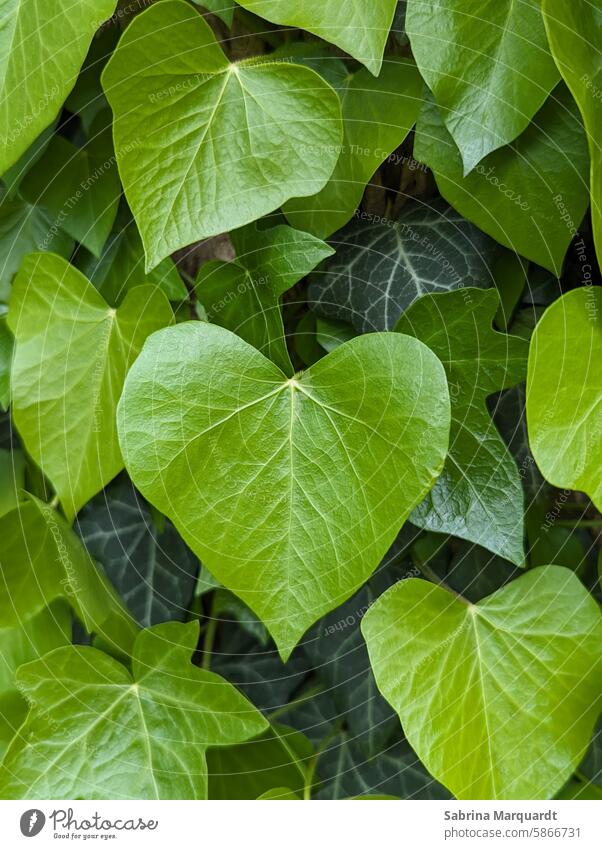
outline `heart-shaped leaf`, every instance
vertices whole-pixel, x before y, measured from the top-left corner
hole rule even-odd
[[[429,205],[416,203],[407,206],[396,221],[383,220],[366,213],[358,213],[357,218],[330,240],[337,252],[314,276],[309,291],[310,301],[318,313],[352,323],[361,332],[392,329],[402,313],[414,300],[427,293],[447,291],[468,286],[488,287],[494,283],[488,267],[497,249],[493,241],[439,199]]]
[[[152,335],[127,377],[118,412],[119,439],[129,473],[140,492],[172,521],[212,574],[252,608],[271,631],[284,659],[313,621],[341,603],[361,586],[380,562],[412,508],[421,501],[443,467],[449,431],[449,400],[443,367],[429,349],[417,340],[394,334],[373,334],[351,340],[298,376],[288,380],[280,369],[240,338],[218,326],[191,321]]]
[[[540,471],[549,482],[558,487],[579,490],[587,493],[598,508],[602,510],[602,291],[599,287],[584,287],[572,291],[557,300],[548,308],[535,328],[530,346],[527,388],[527,418],[531,449]]]
[[[134,645],[131,673],[114,659],[93,648],[77,646],[62,647],[18,670],[18,684],[30,703],[30,714],[8,751],[0,771],[0,791],[3,798],[168,799],[204,799],[207,794],[206,747],[239,743],[262,732],[268,723],[246,698],[220,676],[194,666],[190,661],[198,639],[198,623],[166,623],[141,632]]]
[[[304,29],[336,45],[364,64],[376,77],[379,73],[384,50],[397,5],[397,0],[350,0],[343,6],[339,0],[305,0],[301,3],[296,0],[240,0],[240,5],[261,17],[278,24]]]
[[[408,0],[406,26],[416,61],[438,104],[445,109],[446,124],[461,152],[466,174],[490,152],[514,140],[526,127],[560,77],[549,52],[541,11],[541,0],[489,0],[472,9],[464,0],[435,0],[427,4],[422,0]]]
[[[523,499],[521,480],[516,464],[493,422],[486,405],[486,398],[494,392],[512,386],[525,378],[527,365],[528,343],[521,339],[494,331],[492,324],[499,305],[497,291],[468,288],[452,292],[425,296],[417,301],[404,313],[395,330],[418,337],[435,352],[442,362],[447,374],[452,406],[452,427],[450,437],[450,449],[443,473],[425,500],[412,514],[412,522],[418,526],[440,533],[451,534],[479,544],[521,566],[524,560]]]
[[[150,7],[131,22],[103,74],[103,86],[113,110],[115,147],[124,189],[144,242],[148,270],[176,250],[200,239],[242,226],[272,211],[291,197],[313,195],[326,184],[335,166],[342,135],[340,104],[336,93],[314,71],[291,63],[250,59],[235,64],[228,61],[208,24],[194,8],[180,0],[167,0]]]
[[[599,710],[602,687],[602,618],[598,605],[571,570],[549,565],[532,570],[474,605],[427,581],[413,578],[391,587],[367,612],[361,624],[379,688],[398,713],[407,738],[431,774],[449,788],[458,799],[548,799],[571,775],[586,751]]]
[[[71,3],[60,0],[1,0],[0,7],[2,26],[0,30],[0,175],[13,165],[42,131],[52,122],[75,83],[94,33],[103,21],[109,17],[115,8],[116,0],[81,0]]]
[[[9,325],[15,337],[15,349],[11,381],[14,422],[26,448],[53,485],[67,516],[71,519],[82,506],[117,474],[123,466],[116,433],[115,410],[127,370],[139,352],[147,335],[173,321],[173,313],[165,296],[155,286],[141,286],[131,291],[117,310],[111,308],[87,279],[60,257],[53,254],[31,254],[26,258],[14,283],[9,314]]]

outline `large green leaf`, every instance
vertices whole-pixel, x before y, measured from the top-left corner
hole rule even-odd
[[[0,202],[0,302],[8,303],[10,297],[12,281],[26,255],[35,251],[51,251],[68,258],[74,247],[73,239],[63,232],[59,224],[50,212],[40,205],[34,205],[19,199],[13,201],[3,198]]]
[[[602,688],[602,618],[597,604],[572,572],[556,565],[535,568],[474,606],[444,589],[419,579],[406,580],[389,589],[364,616],[362,627],[379,688],[399,714],[407,738],[428,770],[460,799],[550,799],[571,774],[585,753],[599,711]]]
[[[190,660],[198,639],[198,623],[167,623],[141,632],[134,646],[131,673],[117,661],[94,648],[73,646],[60,648],[18,670],[18,683],[31,705],[29,716],[9,749],[0,771],[0,792],[4,798],[203,799],[207,794],[206,747],[239,743],[263,731],[267,723],[256,709],[221,677],[193,665]]]
[[[118,213],[113,232],[103,248],[99,257],[79,251],[75,259],[78,268],[83,272],[99,291],[108,303],[115,306],[123,300],[128,291],[138,285],[150,284],[158,286],[169,300],[180,301],[187,297],[187,290],[175,264],[171,258],[166,258],[149,273],[145,273],[145,259],[143,245],[136,225],[125,202]]]
[[[406,27],[417,63],[437,102],[444,109],[445,122],[462,155],[465,174],[492,151],[512,141],[523,132],[558,80],[559,75],[549,51],[541,11],[541,0],[486,0],[477,4],[469,4],[462,0],[407,0]]]
[[[136,620],[145,628],[166,621],[184,619],[189,609],[198,570],[198,562],[169,521],[161,517],[157,522],[149,507],[136,493],[131,484],[125,480],[118,480],[88,503],[77,517],[77,528],[89,553],[99,562]]]
[[[401,314],[415,300],[425,293],[445,291],[471,285],[484,287],[494,284],[488,268],[496,248],[492,241],[439,199],[427,205],[413,204],[406,207],[397,221],[373,221],[371,215],[359,216],[331,240],[337,252],[313,278],[309,291],[309,301],[320,314],[352,323],[361,332],[392,329]]]
[[[71,614],[67,605],[59,601],[20,622],[17,626],[5,628],[0,625],[0,644],[2,648],[0,654],[0,761],[4,755],[5,751],[27,714],[27,703],[20,692],[15,681],[15,674],[18,667],[33,660],[60,646],[69,644],[71,639]]]
[[[30,170],[21,185],[21,193],[32,204],[42,204],[65,232],[98,256],[110,232],[116,217],[121,189],[112,143],[110,127],[96,129],[96,124],[90,140],[83,148],[78,148],[61,136],[54,136],[43,156]]]
[[[196,293],[205,310],[209,320],[236,333],[263,353],[291,377],[294,371],[288,354],[280,304],[281,295],[309,273],[324,259],[334,252],[327,244],[308,234],[283,225],[264,230],[258,229],[252,224],[231,234],[236,254],[235,262],[211,261],[202,266],[198,275]]]
[[[272,22],[306,30],[336,45],[364,64],[376,77],[380,72],[384,50],[397,5],[397,0],[350,0],[345,5],[338,0],[305,0],[301,3],[296,0],[239,0],[241,6]]]
[[[530,346],[527,391],[527,420],[531,448],[539,469],[547,480],[557,487],[585,491],[602,511],[602,370],[602,290],[598,287],[585,287],[569,292],[550,306],[535,328]]]
[[[340,93],[341,98],[344,132],[342,148],[332,177],[322,191],[313,197],[288,201],[283,208],[290,224],[325,238],[347,223],[360,203],[366,185],[382,163],[400,146],[416,121],[422,101],[423,82],[414,63],[409,60],[396,62],[386,61],[377,79],[364,68],[348,76]]]
[[[117,4],[114,0],[31,0],[0,0],[0,17],[2,24],[0,33],[0,174],[16,162],[34,140],[52,121],[75,83],[94,33],[103,21],[110,16]]]
[[[230,64],[217,42],[210,27],[195,9],[181,0],[165,0],[139,15],[129,26],[103,74],[103,85],[114,112],[114,136],[119,168],[128,201],[140,229],[149,270],[174,251],[197,240],[241,226],[271,212],[291,197],[313,195],[326,184],[335,166],[342,134],[339,97],[313,70],[289,63],[252,59]]]
[[[29,495],[27,500],[0,518],[0,532],[3,543],[0,590],[0,628],[18,628],[26,620],[38,614],[58,599],[67,600],[87,632],[98,635],[103,641],[122,653],[128,653],[136,631],[135,624],[123,606],[114,590],[94,564],[80,541],[58,512]]]
[[[128,471],[140,492],[170,519],[214,576],[246,602],[266,624],[285,659],[310,625],[357,590],[378,564],[413,507],[424,497],[442,468],[448,441],[449,403],[444,371],[435,356],[419,341],[393,333],[354,338],[295,378],[287,379],[280,369],[239,337],[215,325],[189,321],[152,336],[128,375],[118,412],[119,438]]]
[[[588,136],[591,167],[591,199],[594,236],[599,261],[602,265],[602,151],[600,145],[602,134],[602,110],[600,100],[602,96],[602,9],[599,3],[577,0],[568,3],[561,0],[543,0],[544,19],[552,54],[562,75],[579,107]]]
[[[511,144],[489,154],[472,173],[464,178],[460,154],[445,125],[440,111],[432,100],[425,100],[417,125],[414,156],[433,170],[440,192],[455,209],[503,245],[560,276],[564,257],[570,242],[584,215],[589,201],[588,180],[589,159],[586,140],[578,110],[565,86],[561,84],[556,88],[525,131]]]
[[[514,385],[526,377],[528,345],[524,340],[493,331],[492,323],[500,302],[496,291],[470,288],[452,292],[423,296],[403,314],[395,329],[418,338],[435,352],[445,368],[450,388],[452,423],[449,452],[443,472],[423,503],[413,513],[411,519],[415,525],[435,532],[451,534],[479,544],[521,566],[524,560],[523,539],[523,496],[520,476],[514,460],[495,427],[486,405],[486,398],[494,392]]]
[[[155,287],[139,287],[130,292],[118,310],[111,308],[82,274],[55,254],[32,254],[26,258],[14,283],[9,314],[9,325],[15,337],[15,350],[12,374],[12,407],[15,424],[27,450],[52,483],[67,515],[72,518],[83,505],[119,472],[123,465],[116,434],[115,411],[128,368],[139,352],[146,336],[174,320],[167,298]]]

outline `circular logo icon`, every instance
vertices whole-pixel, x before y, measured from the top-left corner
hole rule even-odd
[[[38,809],[30,809],[23,813],[20,820],[20,828],[23,835],[27,837],[32,837],[38,835],[44,827],[46,818],[43,812]]]

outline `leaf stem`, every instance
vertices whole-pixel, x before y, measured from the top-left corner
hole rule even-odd
[[[212,651],[218,624],[216,599],[214,594],[209,612],[208,621],[203,642],[203,656],[201,665],[203,669],[210,669]]]
[[[425,562],[419,562],[418,567],[425,577],[426,577],[433,583],[437,584],[449,592],[466,605],[472,606],[472,603],[462,595],[451,587],[446,581],[439,577],[435,571]]]
[[[320,684],[316,684],[307,690],[301,695],[297,697],[287,704],[276,709],[268,714],[268,719],[272,722],[282,715],[290,711],[319,694],[325,691],[326,688]]]

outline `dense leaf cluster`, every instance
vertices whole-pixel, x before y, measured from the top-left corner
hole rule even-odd
[[[595,733],[602,700],[602,517],[602,291],[597,257],[602,258],[602,7],[587,0],[496,0],[471,13],[465,0],[158,0],[0,1],[0,796],[9,798],[595,798],[602,794],[602,736]]]

